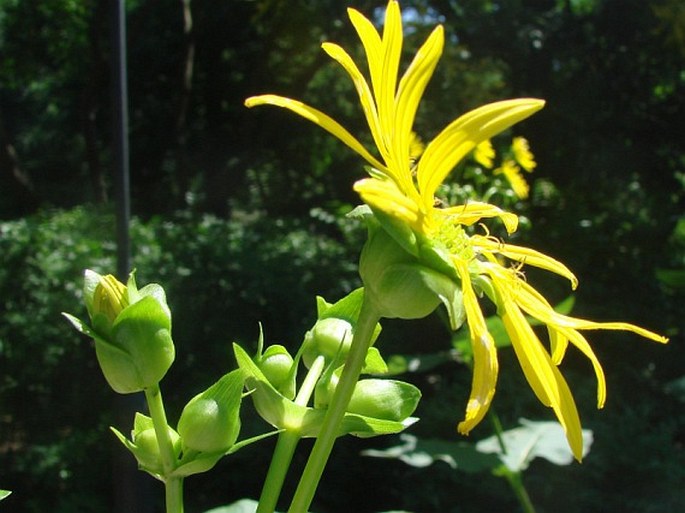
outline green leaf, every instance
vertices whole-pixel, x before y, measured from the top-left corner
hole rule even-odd
[[[370,449],[363,451],[362,455],[382,458],[397,459],[408,465],[419,468],[426,467],[436,462],[444,462],[452,468],[466,472],[473,473],[491,470],[502,464],[497,456],[484,453],[477,450],[474,444],[462,441],[451,441],[432,439],[421,439],[409,434],[402,434],[399,438],[402,444],[381,450]]]
[[[9,496],[12,492],[7,490],[0,490],[0,500],[2,500]]]
[[[341,424],[341,428],[338,436],[349,434],[362,438],[399,433],[417,422],[419,419],[415,417],[409,417],[401,421],[379,419],[356,414],[346,413]]]
[[[521,427],[505,431],[501,436],[507,453],[503,454],[499,439],[495,435],[480,441],[475,445],[478,451],[488,454],[495,454],[508,469],[514,472],[521,472],[526,469],[531,461],[537,457],[543,458],[557,465],[569,465],[574,459],[563,429],[558,422],[550,421],[532,421],[520,418]],[[583,442],[583,456],[588,453],[593,440],[592,430],[582,430]]]

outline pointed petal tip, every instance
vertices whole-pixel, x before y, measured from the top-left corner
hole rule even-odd
[[[461,422],[457,425],[457,430],[459,434],[466,436],[468,436],[473,427],[466,420]]]
[[[262,96],[253,96],[246,98],[244,101],[244,105],[249,108],[253,107],[257,105],[263,104]]]

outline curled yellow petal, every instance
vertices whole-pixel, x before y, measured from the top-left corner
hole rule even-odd
[[[437,212],[441,212],[450,216],[454,216],[454,221],[467,226],[470,226],[484,218],[498,218],[503,222],[508,233],[510,234],[516,231],[518,227],[518,216],[512,213],[507,212],[492,204],[481,202],[470,202],[463,205],[437,210]]]
[[[467,262],[458,260],[455,264],[462,283],[463,300],[469,328],[473,353],[473,374],[471,391],[464,420],[458,424],[458,431],[463,434],[467,434],[480,422],[487,412],[495,392],[498,372],[498,365],[497,354],[494,340],[488,330],[476,296],[471,284]]]
[[[285,108],[316,124],[336,137],[361,156],[375,168],[385,172],[386,166],[371,155],[361,143],[336,121],[324,113],[299,101],[277,95],[269,94],[264,95],[254,96],[245,100],[245,105],[249,108],[260,105],[270,105]]]
[[[544,100],[526,98],[502,101],[489,104],[468,112],[451,123],[430,142],[421,160],[417,172],[418,186],[424,202],[432,201],[433,196],[437,188],[444,180],[458,162],[481,142],[490,138],[514,124],[530,116],[544,106]]]
[[[395,183],[390,180],[381,180],[374,178],[368,178],[357,181],[354,185],[354,190],[359,193],[365,203],[374,208],[382,211],[396,219],[413,226],[417,226],[419,219],[419,212],[417,208],[417,204],[400,191]]]
[[[502,255],[507,258],[523,264],[532,266],[549,271],[566,278],[570,281],[573,289],[577,287],[578,281],[575,275],[562,263],[551,257],[533,249],[509,244],[505,244],[491,238],[478,235],[472,237],[475,246],[481,249]]]

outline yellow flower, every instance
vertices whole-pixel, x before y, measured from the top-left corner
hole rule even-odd
[[[459,425],[459,432],[468,433],[485,416],[494,395],[498,371],[497,351],[479,303],[479,297],[485,295],[494,303],[507,331],[528,383],[542,403],[552,408],[563,427],[574,455],[580,460],[582,453],[581,426],[573,397],[558,367],[570,342],[590,359],[598,379],[598,407],[603,405],[606,393],[602,368],[581,331],[596,329],[627,330],[659,342],[666,342],[665,338],[628,323],[597,323],[557,314],[550,305],[523,277],[522,268],[527,264],[550,271],[568,279],[574,289],[578,280],[568,268],[553,258],[528,248],[507,244],[485,233],[473,233],[475,225],[485,218],[499,218],[510,234],[517,229],[518,217],[493,205],[477,202],[441,208],[435,200],[435,192],[458,162],[482,143],[543,107],[543,100],[526,98],[496,102],[473,110],[453,121],[428,143],[417,162],[416,139],[412,127],[420,99],[441,54],[444,40],[442,27],[438,26],[430,35],[398,82],[399,63],[403,39],[400,10],[397,1],[391,0],[386,9],[384,28],[381,35],[369,20],[354,9],[348,9],[349,17],[361,40],[367,56],[370,84],[346,51],[333,43],[323,43],[323,49],[343,67],[353,80],[380,159],[375,157],[341,125],[322,112],[301,102],[275,95],[256,96],[245,101],[248,106],[269,104],[286,108],[326,129],[359,154],[371,165],[370,176],[355,183],[354,188],[371,209],[381,225],[419,264],[443,273],[461,286],[464,308],[474,353],[474,375],[465,418]],[[534,318],[547,327],[551,346],[549,351],[535,333],[526,316]],[[523,166],[534,161],[524,159],[525,139],[516,143]],[[453,329],[457,328],[458,320],[451,319]],[[513,266],[503,264],[507,259]]]
[[[526,199],[529,194],[529,186],[525,179],[521,174],[521,169],[512,159],[505,159],[500,167],[495,170],[493,174],[503,174],[511,186],[515,194],[521,199]]]
[[[512,142],[512,149],[516,162],[525,170],[531,173],[537,165],[534,159],[534,156],[530,149],[528,141],[522,137],[515,137]]]
[[[475,160],[485,168],[490,169],[493,167],[493,160],[495,156],[495,151],[489,139],[482,142],[477,145],[473,155]]]

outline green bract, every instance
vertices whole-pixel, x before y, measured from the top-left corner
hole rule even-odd
[[[138,291],[132,272],[126,287],[110,275],[104,277],[88,269],[85,274],[84,298],[92,326],[68,314],[63,314],[78,330],[94,339],[97,358],[104,375],[111,387],[118,393],[129,393],[138,392],[157,384],[165,375],[175,358],[175,350],[171,336],[171,316],[162,287],[153,283]]]
[[[423,245],[414,238],[411,242],[416,245],[401,244],[385,229],[369,214],[367,220],[369,227],[369,238],[362,251],[360,262],[360,275],[364,284],[366,293],[382,317],[389,318],[416,319],[425,317],[437,308],[441,302],[447,309],[452,327],[455,329],[463,323],[464,313],[460,285],[453,275],[442,272],[446,267],[441,257],[441,250],[438,246]],[[407,251],[407,247],[411,247],[422,259]]]
[[[381,419],[396,421],[402,421],[410,416],[418,405],[421,395],[420,390],[411,384],[395,380],[383,379],[364,379],[357,383],[353,394],[347,409],[348,412]]]
[[[242,398],[243,382],[243,374],[241,370],[235,370],[225,375],[210,387],[190,400],[183,410],[178,425],[178,431],[182,438],[184,447],[197,451],[209,453],[226,452],[236,442],[240,429],[240,406]]]

